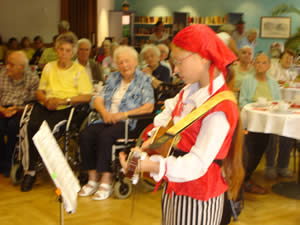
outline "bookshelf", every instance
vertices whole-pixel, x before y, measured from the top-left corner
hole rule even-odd
[[[205,24],[212,28],[216,32],[221,25],[229,23],[234,24],[238,21],[243,18],[243,13],[234,13],[228,12],[224,17],[220,16],[191,16],[186,12],[174,12],[173,16],[155,17],[157,16],[135,16],[134,25],[134,33],[135,47],[139,48],[146,43],[150,36],[153,32],[156,24],[159,20],[164,23],[165,31],[172,37],[180,30],[189,25],[196,24]]]
[[[169,16],[162,17],[150,16],[137,16],[135,17],[134,28],[135,47],[139,49],[142,45],[146,43],[150,36],[154,31],[155,25],[158,21],[162,21],[164,25],[165,29],[165,33],[166,31],[170,36],[172,35],[173,17]]]

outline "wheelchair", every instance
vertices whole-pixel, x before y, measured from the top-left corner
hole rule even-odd
[[[129,197],[132,191],[132,181],[127,178],[122,171],[122,168],[119,161],[118,156],[121,151],[123,151],[128,154],[131,148],[135,146],[140,146],[144,140],[143,139],[144,134],[148,128],[148,124],[149,125],[153,123],[153,119],[155,115],[161,112],[165,100],[173,97],[184,87],[184,83],[177,84],[161,83],[155,90],[155,102],[154,113],[150,114],[129,117],[129,119],[137,119],[138,121],[136,128],[131,134],[128,130],[128,120],[126,120],[125,133],[125,138],[120,140],[120,139],[116,141],[112,148],[112,160],[114,184],[114,194],[116,198],[123,199]],[[142,178],[139,181],[146,189],[150,191],[154,190],[155,185],[146,179]]]
[[[80,104],[71,108],[68,118],[57,123],[53,128],[52,132],[63,152],[67,161],[75,174],[78,175],[80,170],[80,158],[79,147],[77,146],[79,134],[83,126],[82,122],[86,116],[90,111],[88,104]],[[12,158],[10,176],[12,183],[16,185],[20,184],[23,178],[24,172],[24,164],[26,164],[26,159],[27,155],[25,151],[28,149],[28,144],[26,135],[24,132],[29,121],[31,112],[34,106],[33,104],[27,104],[24,109],[23,113],[21,117],[19,127],[20,129],[17,142],[13,153]],[[36,172],[43,170],[44,166],[41,160],[39,160],[36,166]]]
[[[184,83],[173,84],[171,83],[161,83],[154,91],[156,105],[155,103],[155,112],[160,112],[164,104],[164,102],[166,99],[175,97],[176,95],[185,85]]]
[[[132,189],[133,181],[127,178],[124,174],[119,159],[119,153],[122,151],[129,154],[131,148],[136,146],[140,146],[142,142],[142,136],[144,132],[148,125],[152,123],[155,114],[144,114],[146,115],[135,116],[129,117],[125,122],[125,135],[124,139],[118,139],[112,147],[112,162],[113,174],[114,186],[113,191],[116,198],[123,199],[127,198],[132,194]],[[129,131],[128,127],[128,123],[129,119],[138,119],[137,125],[134,131]],[[141,182],[144,186],[145,184],[141,178]],[[150,187],[151,191],[154,187]]]
[[[142,142],[142,137],[148,125],[152,123],[155,115],[160,112],[165,99],[173,97],[178,93],[183,86],[182,84],[176,85],[172,84],[162,83],[155,91],[155,99],[156,103],[154,113],[136,116],[130,116],[125,122],[125,133],[124,138],[116,140],[112,147],[112,161],[113,187],[113,192],[115,197],[120,199],[124,199],[129,197],[132,192],[132,181],[125,176],[122,170],[119,159],[119,153],[122,151],[129,153],[131,148],[135,146],[140,146]],[[88,116],[84,122],[83,122],[81,130],[83,129],[95,121],[99,119],[99,115],[94,109]],[[154,190],[154,185],[146,180],[140,179],[141,184],[149,190]],[[128,125],[130,119],[136,119],[137,123],[136,128],[131,132]],[[81,179],[81,184],[85,184],[88,180],[87,175],[82,170]]]

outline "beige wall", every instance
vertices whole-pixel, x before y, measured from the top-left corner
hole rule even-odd
[[[97,30],[98,28],[98,46],[101,46],[102,43],[105,38],[105,37],[109,36],[109,24],[108,22],[109,10],[113,10],[115,6],[115,1],[113,0],[98,0],[97,5],[98,10],[97,8],[98,25]]]
[[[60,17],[60,0],[1,0],[0,5],[0,33],[2,37],[5,42],[12,36],[17,37],[19,41],[24,36],[28,36],[32,39],[35,35],[41,35],[44,39],[45,42],[51,42],[54,35],[58,33],[57,27]]]

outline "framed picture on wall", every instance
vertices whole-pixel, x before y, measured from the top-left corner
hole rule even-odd
[[[289,17],[261,17],[260,32],[260,37],[263,38],[280,38],[285,39],[290,37],[291,31],[291,18]]]

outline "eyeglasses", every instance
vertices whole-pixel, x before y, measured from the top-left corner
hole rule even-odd
[[[178,65],[182,64],[186,59],[195,54],[196,53],[192,53],[180,59],[175,60],[177,59],[173,59],[173,63],[175,66]]]

